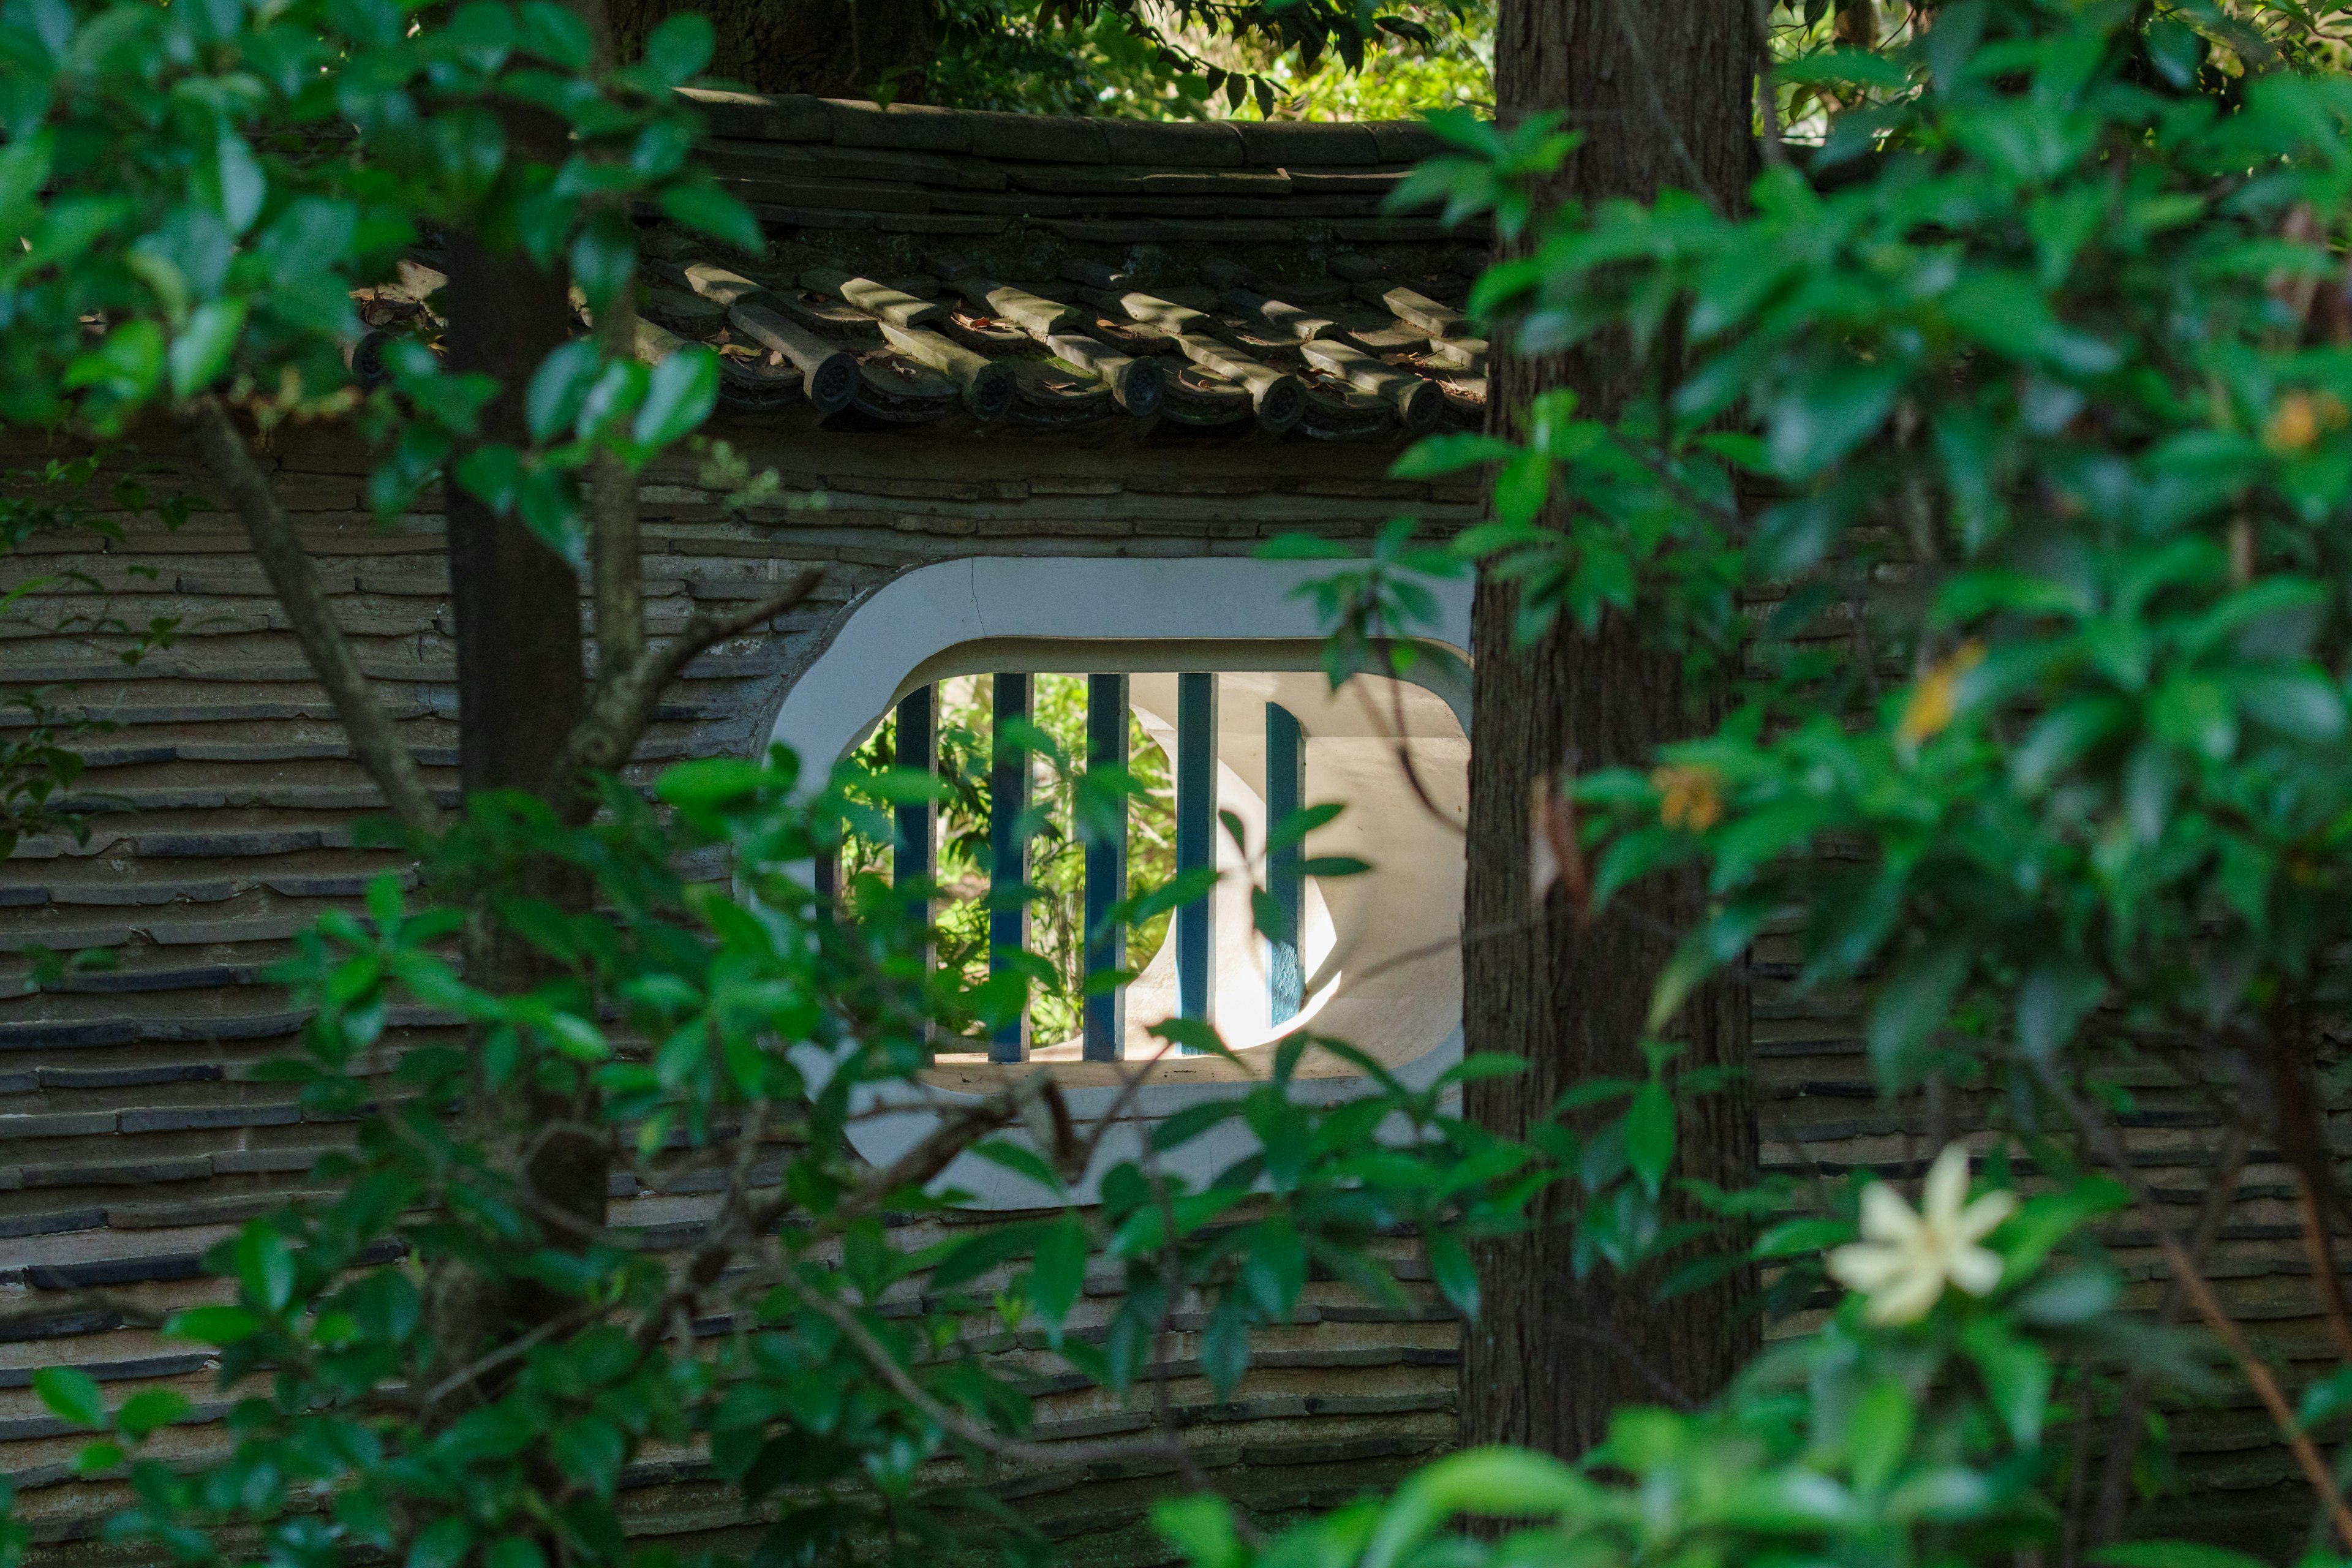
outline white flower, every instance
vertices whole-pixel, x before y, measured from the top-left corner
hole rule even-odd
[[[1969,1155],[1965,1146],[1955,1142],[1941,1152],[1925,1180],[1922,1211],[1916,1214],[1888,1184],[1874,1182],[1863,1191],[1859,1228],[1864,1240],[1835,1248],[1826,1259],[1829,1274],[1847,1288],[1868,1294],[1865,1320],[1886,1324],[1911,1322],[1927,1313],[1948,1281],[1973,1295],[1983,1296],[1998,1286],[2004,1268],[2000,1257],[1976,1243],[2015,1210],[2015,1194],[1997,1189],[1968,1204]]]

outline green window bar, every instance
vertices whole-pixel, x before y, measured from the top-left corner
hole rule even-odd
[[[840,892],[840,862],[838,851],[835,849],[821,849],[813,857],[811,887],[814,895],[814,914],[817,921],[830,925],[837,909]]]
[[[1271,1022],[1276,1026],[1297,1016],[1305,1002],[1305,974],[1303,965],[1304,845],[1293,844],[1268,856],[1269,891],[1281,914],[1281,930],[1269,934],[1268,987]],[[1304,731],[1297,717],[1280,705],[1269,702],[1265,707],[1265,802],[1268,836],[1302,808],[1304,802]]]
[[[1030,910],[1020,891],[1026,884],[1026,853],[1019,828],[1029,802],[1030,760],[1025,751],[1007,748],[1007,727],[1031,721],[1031,679],[1027,674],[1000,673],[993,676],[993,721],[991,742],[990,882],[989,937],[991,978],[1013,968],[1009,957],[1026,949]],[[999,1027],[992,1041],[991,1060],[1015,1063],[1026,1059],[1026,1012]]]
[[[1124,896],[1128,877],[1128,799],[1123,790],[1117,793],[1112,821],[1104,824],[1106,831],[1086,846],[1084,875],[1085,970],[1088,979],[1125,968],[1125,929],[1109,918],[1114,905]],[[1126,769],[1129,761],[1129,706],[1128,676],[1122,674],[1095,674],[1088,677],[1087,702],[1087,765]],[[1123,988],[1092,992],[1084,997],[1082,1056],[1088,1061],[1119,1060],[1125,1027]]]
[[[1213,866],[1216,823],[1216,676],[1213,673],[1182,673],[1178,676],[1179,692],[1175,771],[1176,869],[1178,876]],[[1179,1015],[1186,1019],[1211,1020],[1213,994],[1213,897],[1207,894],[1178,908],[1173,914],[1174,964]]]
[[[933,802],[923,800],[896,806],[893,882],[909,888],[929,880],[933,874]],[[908,695],[897,705],[895,765],[932,773],[936,763],[934,688],[926,686]],[[927,895],[905,900],[908,920],[928,925],[929,903]]]

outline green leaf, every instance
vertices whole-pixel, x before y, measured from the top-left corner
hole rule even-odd
[[[1672,1097],[1664,1084],[1654,1080],[1643,1084],[1636,1092],[1624,1121],[1627,1161],[1651,1195],[1658,1195],[1674,1155],[1675,1142],[1675,1111]]]
[[[214,1305],[187,1309],[173,1314],[165,1322],[162,1333],[167,1338],[224,1345],[234,1344],[261,1331],[262,1320],[245,1308],[229,1305]]]
[[[1170,1017],[1150,1026],[1150,1033],[1173,1044],[1199,1053],[1231,1058],[1233,1053],[1215,1028],[1204,1020],[1181,1017]]]
[[[593,63],[594,44],[587,26],[571,8],[550,0],[527,0],[518,8],[522,23],[521,47],[527,52],[575,73],[585,73]]]
[[[1190,1557],[1195,1568],[1244,1568],[1246,1560],[1233,1521],[1230,1504],[1219,1495],[1204,1494],[1159,1502],[1151,1509],[1151,1521],[1160,1533]]]
[[[1903,64],[1871,51],[1839,47],[1778,64],[1774,74],[1781,84],[1794,85],[1849,85],[1871,88],[1885,91],[1899,91],[1909,84]]]
[[[634,226],[616,211],[600,209],[574,236],[568,258],[572,279],[584,292],[592,310],[603,310],[635,279],[637,261]]]
[[[39,1368],[33,1374],[33,1389],[43,1405],[58,1416],[84,1427],[101,1430],[108,1426],[103,1403],[97,1384],[88,1373],[68,1365]]]
[[[2130,1201],[2127,1189],[2106,1176],[2081,1179],[2062,1192],[2037,1194],[2026,1199],[2018,1211],[1993,1234],[2005,1260],[2004,1279],[2011,1285],[2033,1274],[2057,1245],[2091,1218],[2123,1207]]]
[[[100,1440],[86,1444],[74,1458],[73,1468],[77,1474],[86,1477],[97,1475],[123,1463],[127,1456],[121,1446],[110,1441]]]
[[[473,1545],[474,1531],[465,1517],[452,1515],[437,1520],[416,1533],[406,1563],[406,1568],[459,1568]]]
[[[550,1438],[550,1453],[560,1470],[606,1498],[614,1489],[626,1450],[625,1436],[613,1422],[592,1415],[567,1420]]]
[[[220,213],[232,235],[241,237],[250,228],[261,212],[268,195],[268,179],[246,138],[225,127],[216,143],[216,174]]]
[[[697,171],[662,189],[660,200],[664,213],[677,222],[741,251],[755,255],[765,249],[765,237],[758,221],[744,204],[718,186],[706,174]]]
[[[1535,521],[1549,493],[1554,467],[1552,459],[1537,451],[1522,453],[1505,466],[1494,480],[1493,492],[1495,513],[1499,521],[1522,526]]]
[[[1899,363],[1845,365],[1822,372],[1784,389],[1768,411],[1768,445],[1775,468],[1783,478],[1798,479],[1811,476],[1848,453],[1885,423],[1907,377],[1907,367]]]
[[[1058,1174],[1044,1157],[1026,1146],[1000,1140],[993,1140],[972,1145],[969,1152],[1023,1176],[1058,1198],[1064,1194],[1064,1187]]]
[[[1519,455],[1519,448],[1506,439],[1475,432],[1461,432],[1424,437],[1407,449],[1391,466],[1389,477],[1403,479],[1438,477],[1487,463],[1507,462]]]
[[[290,1303],[296,1280],[295,1259],[285,1239],[276,1231],[258,1220],[249,1223],[235,1244],[235,1262],[238,1280],[247,1295],[274,1311],[283,1311]]]
[[[1922,1049],[1948,1018],[1971,966],[1969,947],[1956,940],[1935,944],[1906,958],[1879,986],[1869,1016],[1867,1035],[1869,1051],[1882,1087],[1890,1092],[1911,1086],[1919,1071]]]
[[[2306,1388],[2298,1405],[2296,1419],[2299,1426],[2307,1431],[2352,1405],[2352,1366],[2342,1367]]]
[[[2088,1560],[2109,1568],[2268,1568],[2266,1561],[2246,1553],[2202,1542],[2171,1540],[2157,1540],[2109,1543],[2088,1552]]]
[[[544,445],[574,425],[589,393],[604,367],[596,343],[592,338],[572,339],[548,353],[528,384],[525,405],[527,424],[534,441]]]
[[[661,799],[673,805],[710,806],[736,801],[776,784],[778,776],[758,763],[733,758],[715,758],[678,764],[661,773],[655,789]]]
[[[1508,1517],[1565,1515],[1584,1506],[1599,1490],[1593,1484],[1551,1456],[1510,1447],[1480,1447],[1442,1458],[1412,1475],[1397,1490],[1360,1562],[1360,1568],[1393,1568],[1400,1557],[1458,1513]]]
[[[1424,1233],[1424,1245],[1433,1279],[1444,1297],[1467,1319],[1475,1320],[1481,1305],[1480,1285],[1476,1270],[1461,1239],[1453,1230],[1441,1226],[1429,1229]]]
[[[2104,997],[2107,984],[2095,970],[2077,960],[2061,958],[2043,962],[2032,971],[2019,990],[2017,1007],[2019,1043],[2032,1058],[2044,1061],[2071,1042],[2081,1021]]]
[[[222,376],[247,319],[248,301],[239,298],[209,301],[196,308],[174,337],[167,353],[173,391],[181,397],[192,396]]]
[[[1981,1375],[1995,1411],[2008,1427],[2011,1440],[2023,1449],[2039,1447],[2053,1375],[2052,1363],[2037,1344],[2013,1335],[2005,1321],[1997,1317],[1982,1317],[1971,1321],[1962,1334],[1962,1343]]]
[[[2332,740],[2342,734],[2347,721],[2343,700],[2333,687],[2316,670],[2289,670],[2243,675],[2234,684],[2237,697],[2250,717],[2268,728],[2295,740],[2316,743]]]
[[[502,515],[511,510],[518,496],[523,471],[522,455],[516,448],[503,445],[490,444],[477,447],[464,455],[453,468],[457,482],[495,513]]]
[[[636,442],[657,448],[676,441],[701,425],[715,406],[719,382],[719,356],[700,345],[688,345],[670,354],[652,369],[646,398],[637,414],[633,431]]]
[[[1856,1404],[1847,1424],[1846,1449],[1855,1488],[1869,1493],[1882,1492],[1899,1471],[1910,1447],[1917,1413],[1909,1389],[1897,1378],[1885,1378],[1874,1384]]]
[[[117,1412],[116,1424],[126,1436],[142,1439],[152,1432],[180,1420],[191,1412],[194,1405],[185,1395],[170,1389],[147,1389],[133,1394]]]
[[[1034,1259],[1031,1291],[1032,1302],[1041,1318],[1058,1329],[1081,1293],[1092,1244],[1085,1223],[1073,1214],[1045,1231],[1038,1240]]]
[[[714,46],[714,32],[710,21],[699,13],[687,12],[667,16],[646,40],[643,61],[671,86],[681,86],[703,70],[710,60]]]
[[[163,331],[154,321],[139,317],[118,323],[98,348],[79,356],[68,366],[60,381],[66,390],[99,385],[125,400],[142,399],[153,390],[163,370],[165,351]]]
[[[1843,1220],[1814,1218],[1786,1221],[1766,1230],[1754,1244],[1754,1256],[1762,1260],[1820,1253],[1853,1239],[1856,1234],[1853,1223]]]

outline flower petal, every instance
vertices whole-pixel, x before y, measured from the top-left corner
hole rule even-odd
[[[1922,1232],[1920,1219],[1890,1184],[1875,1181],[1864,1188],[1861,1196],[1859,1228],[1863,1237],[1874,1242],[1901,1245],[1912,1242]]]
[[[1981,1297],[1990,1292],[2000,1283],[2004,1268],[2003,1259],[1990,1250],[1977,1246],[1963,1246],[1955,1249],[1947,1260],[1946,1268],[1953,1283],[1969,1294]]]
[[[1864,1316],[1873,1322],[1890,1324],[1908,1323],[1925,1316],[1943,1292],[1944,1280],[1941,1271],[1932,1267],[1924,1266],[1907,1269],[1882,1289],[1871,1294]]]
[[[1877,1289],[1906,1266],[1910,1254],[1896,1247],[1855,1242],[1832,1249],[1824,1260],[1830,1276],[1851,1289],[1867,1293]]]
[[[1969,1181],[1969,1152],[1965,1145],[1957,1142],[1948,1144],[1937,1157],[1925,1181],[1920,1212],[1929,1224],[1948,1228],[1959,1213],[1967,1198]]]
[[[1996,1188],[1985,1194],[1969,1205],[1956,1219],[1952,1233],[1957,1241],[1974,1242],[1989,1233],[2017,1209],[2018,1200],[2014,1192]]]

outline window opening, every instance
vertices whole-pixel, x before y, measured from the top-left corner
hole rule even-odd
[[[1150,1017],[1173,1015],[1261,1034],[1297,1019],[1308,1005],[1310,915],[1329,921],[1309,893],[1301,843],[1267,855],[1267,834],[1307,802],[1307,731],[1294,713],[1268,695],[1243,689],[1222,700],[1219,673],[1187,671],[1160,675],[1003,673],[948,679],[908,692],[858,752],[869,765],[925,768],[946,783],[945,801],[898,806],[888,844],[852,837],[842,851],[848,869],[936,886],[934,960],[969,981],[1022,972],[1033,981],[1028,1008],[982,1041],[941,1040],[942,1053],[1019,1063],[1037,1054],[1112,1062],[1137,1051],[1128,1037],[1129,986],[1106,984],[1098,976],[1149,970],[1166,948]],[[1272,921],[1205,891],[1129,932],[1108,919],[1118,900],[1192,872],[1233,882],[1250,856],[1261,856]],[[1225,826],[1236,784],[1222,725],[1246,719],[1264,729],[1263,776],[1244,783],[1254,809],[1238,847]],[[1239,940],[1255,947],[1265,1001],[1244,1020],[1219,1019],[1220,967]],[[1083,831],[1075,778],[1021,744],[1041,733],[1066,757],[1129,773],[1136,792],[1091,791]],[[1223,710],[1237,700],[1261,718]],[[1136,686],[1149,688],[1152,703],[1139,703]]]

